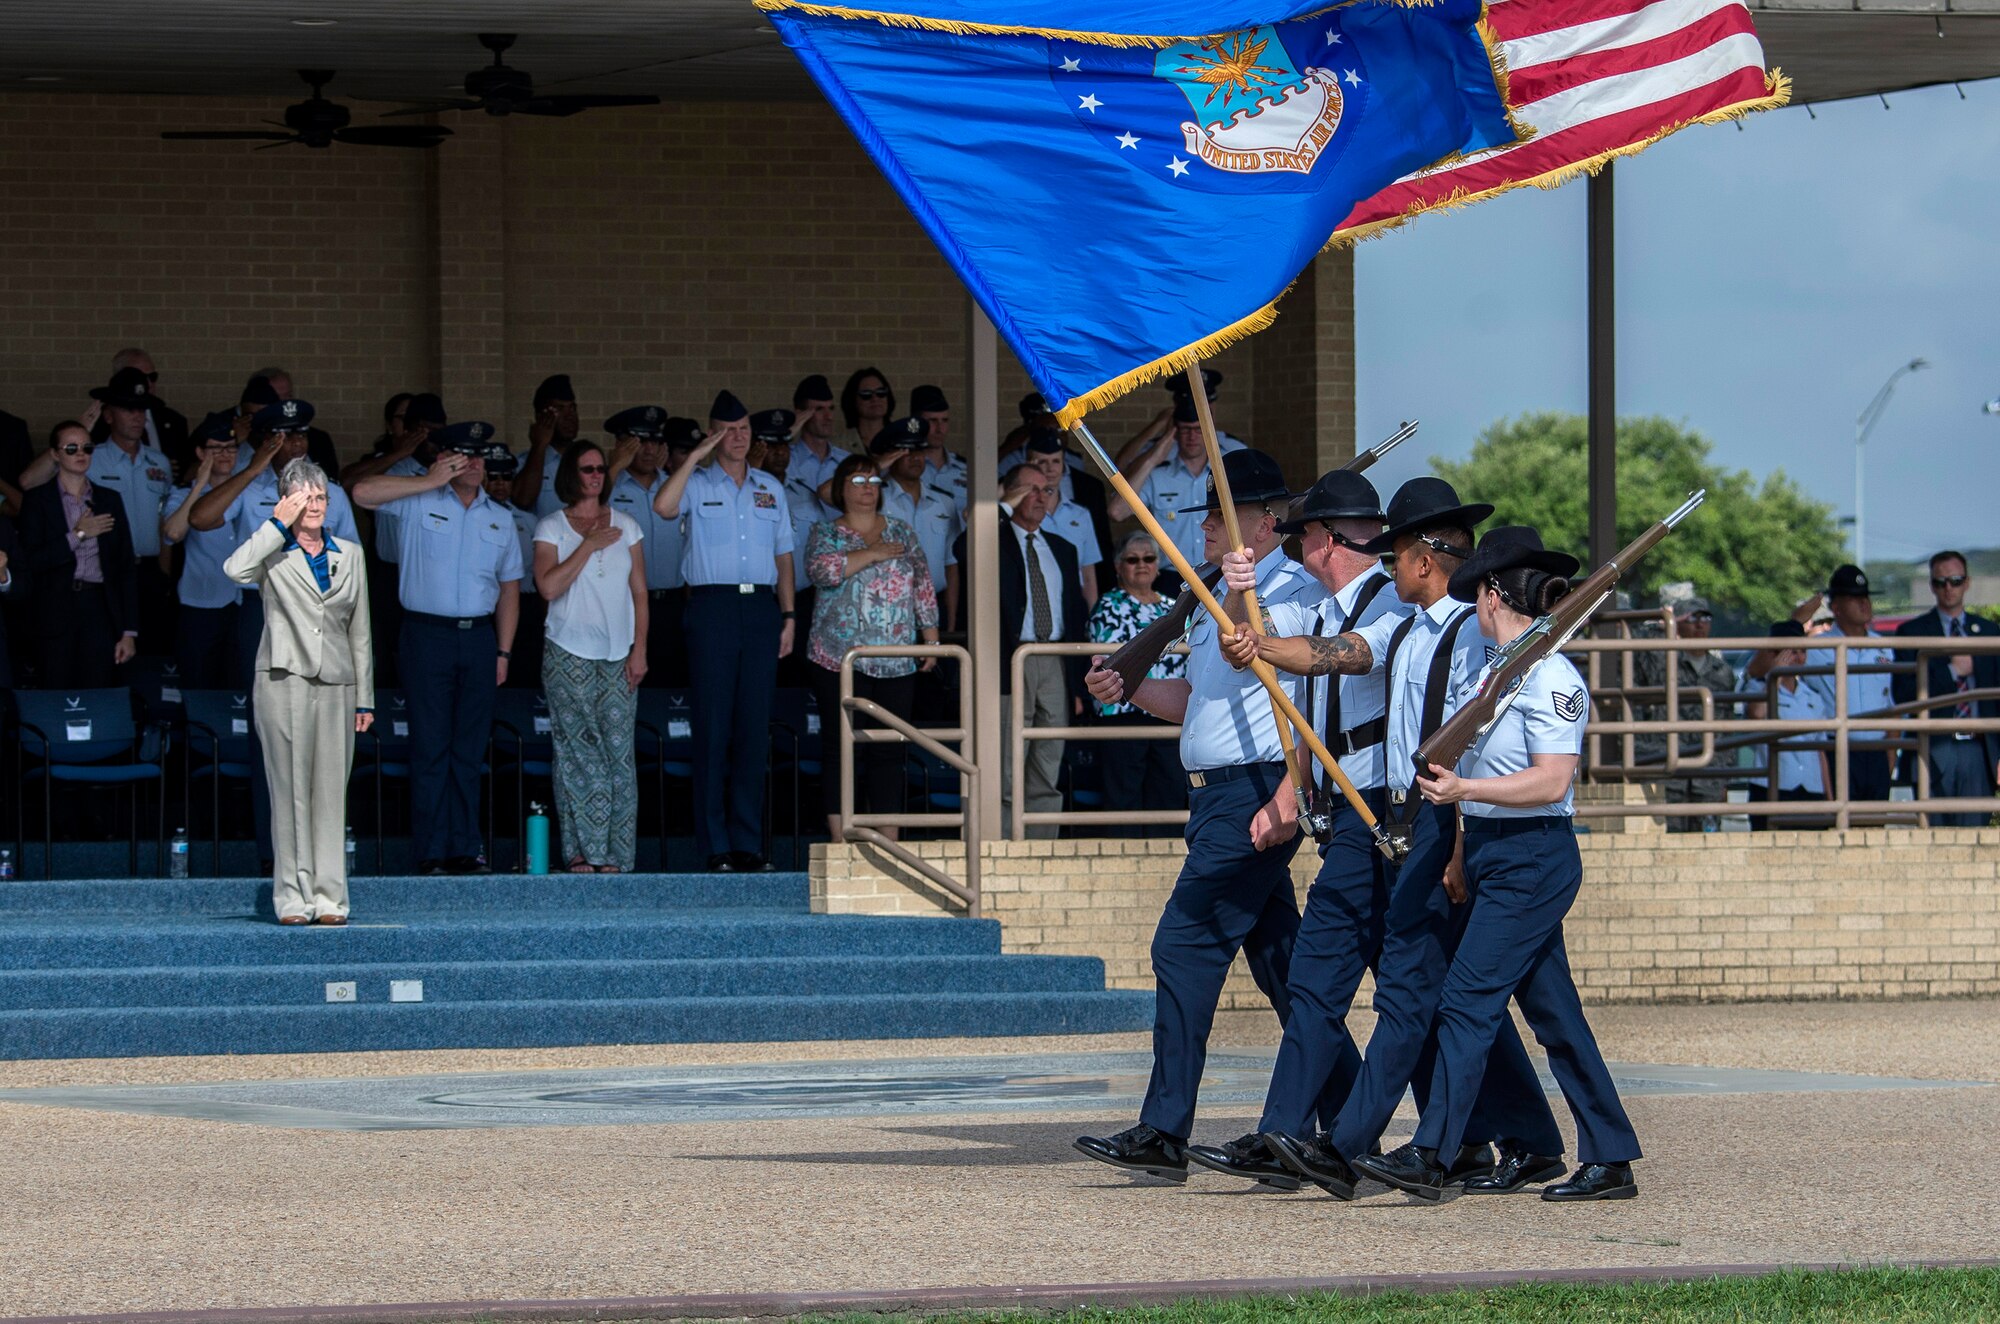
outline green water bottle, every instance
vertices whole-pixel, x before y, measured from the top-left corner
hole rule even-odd
[[[531,802],[529,816],[526,821],[525,834],[526,872],[537,875],[545,875],[549,872],[551,827],[545,806],[537,802]]]

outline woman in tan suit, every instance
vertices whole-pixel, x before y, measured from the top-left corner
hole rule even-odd
[[[261,585],[266,617],[256,660],[253,705],[270,790],[275,864],[273,902],[280,924],[345,925],[349,909],[345,857],[346,798],[355,733],[368,731],[373,719],[373,668],[367,583],[362,548],[337,544],[324,527],[328,483],[323,469],[302,457],[287,464],[279,479],[280,499],[272,515],[225,561],[224,573],[237,583]]]

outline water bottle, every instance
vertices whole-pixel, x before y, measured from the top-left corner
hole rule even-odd
[[[357,845],[355,835],[352,826],[348,826],[345,833],[344,856],[346,875],[350,880],[355,876],[357,860]]]
[[[169,851],[170,867],[170,878],[183,881],[189,877],[190,849],[190,842],[187,829],[178,827],[171,841]]]
[[[531,802],[530,813],[525,826],[526,871],[531,874],[546,875],[549,871],[551,826],[545,806],[537,802]]]
[[[0,848],[0,882],[15,880],[16,874],[12,848]]]

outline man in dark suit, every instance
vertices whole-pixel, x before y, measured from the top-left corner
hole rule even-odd
[[[1932,796],[1981,798],[1993,796],[2000,767],[2000,736],[1967,733],[1962,735],[1932,735],[1929,745]],[[1990,637],[2000,633],[2000,626],[1964,611],[1968,571],[1965,555],[1956,551],[1942,551],[1929,558],[1929,576],[1935,604],[1932,609],[1903,623],[1895,632],[1898,637]],[[2000,687],[2000,654],[1928,654],[1920,655],[1926,667],[1928,696],[1934,698],[1956,692]],[[1934,707],[1928,715],[1935,720],[2000,716],[2000,703],[1986,700]],[[1932,826],[1983,826],[1990,817],[1988,813],[1931,814]],[[1907,703],[1918,697],[1915,675],[1896,675],[1893,692],[1896,703]],[[1914,651],[1898,651],[1898,661],[1921,660]]]
[[[112,360],[111,371],[114,378],[121,370],[132,368],[144,375],[152,396],[145,423],[146,441],[164,453],[178,472],[193,460],[193,448],[189,440],[187,418],[159,397],[157,390],[160,375],[150,354],[144,348],[128,347],[117,352]],[[93,441],[103,441],[110,432],[108,420],[99,419],[93,430]]]
[[[44,687],[102,688],[115,684],[115,667],[129,661],[136,651],[139,622],[137,583],[132,539],[123,504],[116,492],[89,480],[92,449],[88,431],[79,423],[58,424],[50,439],[57,463],[56,479],[26,493],[20,525],[20,559],[32,582],[33,617],[40,644],[41,682]]]
[[[15,683],[6,620],[10,610],[26,598],[24,577],[15,561],[18,549],[13,519],[0,517],[0,689],[14,688]]]
[[[1030,465],[1016,465],[1002,477],[1001,503],[1009,518],[1001,530],[998,557],[1002,659],[1003,749],[1010,748],[1012,712],[1012,657],[1022,643],[1085,640],[1087,610],[1082,598],[1076,549],[1065,538],[1043,531],[1041,522],[1059,498],[1057,488]],[[1027,727],[1068,726],[1081,711],[1083,660],[1040,656],[1028,658],[1024,673],[1023,714]],[[1024,783],[1023,808],[1030,813],[1061,810],[1063,797],[1057,789],[1064,748],[1062,740],[1027,741],[1021,774]],[[1016,772],[1002,756],[1003,820],[1010,822]],[[1029,838],[1056,838],[1056,825],[1041,824],[1027,828]],[[966,538],[961,534],[955,550],[961,564],[967,564]]]

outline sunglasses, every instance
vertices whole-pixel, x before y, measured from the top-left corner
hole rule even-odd
[[[867,388],[856,391],[856,398],[866,400],[887,398],[890,393],[886,388]]]
[[[883,479],[878,475],[857,475],[850,476],[848,483],[855,486],[881,486]]]
[[[577,471],[580,475],[600,475],[607,472],[607,466],[601,465],[579,465]]]
[[[1967,575],[1958,576],[1938,577],[1932,577],[1930,583],[1933,588],[1956,588],[1967,584]]]
[[[93,444],[69,444],[59,448],[60,453],[67,456],[74,456],[79,454],[88,455],[92,454],[97,447]]]
[[[1149,564],[1156,564],[1158,559],[1156,556],[1128,556],[1123,559],[1123,563],[1128,565]]]
[[[1689,615],[1688,620],[1707,623],[1713,621],[1712,613],[1707,611],[1697,611]]]

